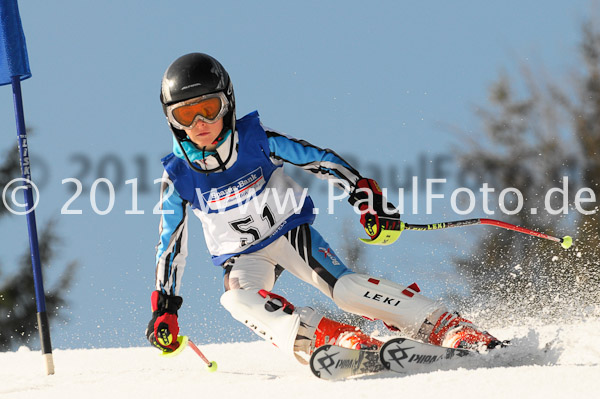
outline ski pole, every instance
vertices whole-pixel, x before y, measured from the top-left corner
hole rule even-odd
[[[503,228],[546,239],[560,243],[563,248],[568,249],[572,244],[573,241],[571,236],[565,236],[562,238],[555,237],[550,235],[525,228],[508,223],[492,219],[477,218],[475,219],[470,219],[455,221],[421,225],[404,223],[404,229],[407,230],[424,231],[475,225],[491,225]]]
[[[217,370],[217,365],[216,361],[209,361],[206,357],[200,350],[191,340],[188,336],[183,335],[179,335],[177,339],[179,343],[178,348],[173,351],[162,351],[160,355],[164,357],[171,357],[178,356],[187,346],[191,347],[194,352],[206,363],[208,371],[213,372]]]
[[[207,367],[208,371],[213,372],[217,370],[217,365],[216,361],[209,361],[206,357],[194,343],[190,340],[188,340],[188,344],[192,349],[207,365]]]

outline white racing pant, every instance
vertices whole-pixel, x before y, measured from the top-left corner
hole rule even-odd
[[[378,319],[414,338],[425,338],[429,332],[419,330],[423,328],[431,330],[431,324],[425,322],[433,313],[437,314],[445,310],[443,305],[420,294],[416,284],[406,287],[386,280],[355,273],[347,268],[315,229],[306,224],[292,230],[266,247],[255,252],[234,257],[226,262],[224,283],[226,291],[221,298],[221,303],[235,319],[245,324],[260,336],[292,355],[297,348],[299,336],[298,332],[313,331],[322,316],[317,317],[312,309],[290,307],[284,299],[275,295],[268,296],[264,291],[260,295],[259,290],[271,291],[280,273],[284,270],[317,288],[331,299],[343,310],[373,319]]]

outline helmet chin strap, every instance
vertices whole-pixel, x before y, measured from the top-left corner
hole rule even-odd
[[[194,171],[206,174],[208,174],[226,170],[226,166],[229,162],[233,154],[234,148],[235,121],[235,118],[232,127],[231,139],[228,157],[224,162],[219,153],[215,152],[214,156],[218,163],[219,163],[219,167],[208,170],[202,169],[195,165],[193,161],[191,161],[181,142],[182,140],[171,125],[171,128],[179,146],[184,155],[188,164]],[[215,141],[219,141],[222,140],[227,129],[224,127],[222,131],[219,135]],[[202,147],[202,155],[204,159],[206,146]]]
[[[220,168],[224,171],[225,171],[226,167],[225,163],[223,162],[221,157],[217,150],[213,155],[219,164]],[[206,146],[202,147],[202,158],[205,159],[206,157],[205,152],[206,150]],[[220,141],[220,139],[217,139],[213,144],[216,142]]]
[[[215,140],[214,140],[212,144],[216,144],[223,140],[227,131],[230,130],[225,126],[223,126],[222,130]]]

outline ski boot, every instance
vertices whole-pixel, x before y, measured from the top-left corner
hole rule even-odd
[[[452,348],[457,348],[480,351],[485,351],[499,346],[501,347],[506,346],[507,342],[502,342],[487,332],[479,330],[473,323],[468,320],[463,318],[457,313],[444,312],[435,324],[428,340],[432,344]]]
[[[384,343],[373,338],[362,332],[359,328],[323,317],[315,330],[315,349],[326,344],[334,345],[352,349],[374,350],[379,348]]]
[[[359,329],[353,326],[335,321],[327,318],[310,307],[296,308],[296,312],[300,315],[300,324],[294,346],[294,354],[297,360],[304,364],[308,364],[308,359],[315,349],[321,346],[328,344],[340,346],[355,349],[377,349],[384,343],[370,337]]]

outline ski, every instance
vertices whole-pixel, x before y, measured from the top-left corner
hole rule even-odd
[[[399,373],[403,373],[428,372],[437,370],[451,361],[466,356],[476,354],[477,352],[461,349],[448,348],[429,344],[405,338],[394,338],[384,343],[380,349],[380,360],[384,368]]]
[[[333,345],[323,345],[315,350],[310,359],[310,368],[314,375],[322,379],[329,380],[336,380],[358,375],[362,375],[379,372],[385,370],[383,365],[380,360],[380,355],[378,350],[356,350]]]
[[[355,376],[365,375],[389,371],[406,374],[420,372],[428,372],[437,370],[446,365],[451,361],[475,353],[469,350],[448,348],[428,344],[405,338],[395,338],[388,341],[378,350],[355,350],[332,345],[324,345],[315,350],[310,360],[311,370],[315,376],[327,380],[337,380]]]

